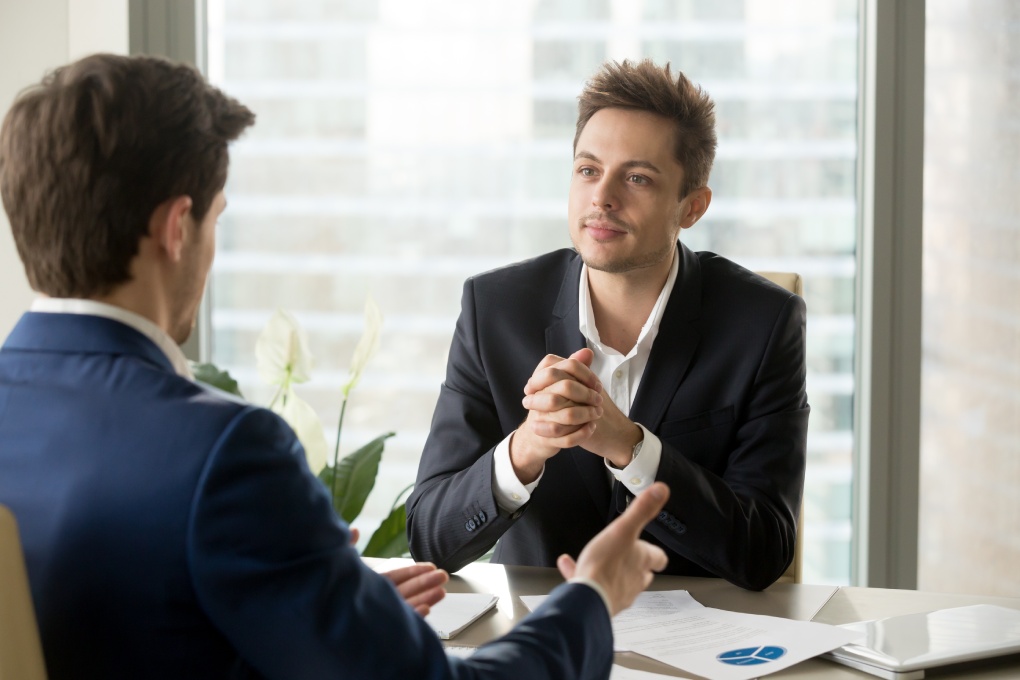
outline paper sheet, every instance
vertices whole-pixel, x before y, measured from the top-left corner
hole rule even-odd
[[[748,680],[775,672],[844,645],[860,635],[835,626],[757,615],[744,614],[703,607],[685,591],[647,591],[639,596],[632,607],[616,616],[613,622],[616,651],[627,650],[652,658],[687,672],[716,680]],[[538,605],[542,597],[521,598],[530,609]]]
[[[665,678],[671,680],[683,680],[676,676],[668,675],[633,669],[614,664],[611,669],[610,680],[661,680]]]
[[[611,669],[610,680],[661,680],[666,677],[672,680],[682,680],[682,678],[644,671],[632,669],[614,664]],[[444,649],[448,655],[463,658],[467,658],[474,654],[477,648],[469,647],[448,646]]]
[[[626,626],[654,621],[659,618],[686,611],[703,610],[704,606],[699,603],[685,590],[674,591],[647,591],[640,593],[631,607],[619,613],[613,618],[614,638],[614,652],[631,652],[630,648],[621,644],[621,626]],[[521,596],[521,600],[529,610],[533,611],[545,600],[545,595]]]
[[[619,613],[613,618],[614,640],[614,651],[619,652],[632,651],[622,634],[632,626],[640,626],[644,624],[651,624],[679,613],[705,610],[704,606],[699,603],[686,591],[645,591],[640,594],[631,607]]]

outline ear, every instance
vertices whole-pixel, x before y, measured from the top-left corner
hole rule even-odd
[[[176,262],[180,261],[184,244],[187,239],[186,221],[191,218],[192,199],[188,196],[179,196],[167,200],[160,204],[153,213],[150,219],[149,234],[161,251],[165,252],[171,261]]]
[[[681,202],[681,206],[680,229],[686,229],[692,227],[706,212],[711,202],[712,196],[712,190],[706,186],[691,191]]]

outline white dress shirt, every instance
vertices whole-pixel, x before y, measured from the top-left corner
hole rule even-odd
[[[192,381],[193,376],[187,359],[175,341],[153,322],[139,315],[120,307],[87,299],[76,299],[39,297],[34,300],[30,308],[32,312],[75,314],[97,316],[112,319],[133,328],[147,337],[167,356],[177,374]]]
[[[649,357],[652,345],[657,335],[666,304],[675,284],[679,269],[679,252],[675,251],[673,262],[664,286],[640,332],[637,342],[626,356],[612,348],[602,344],[595,322],[590,296],[587,265],[582,265],[579,288],[579,328],[594,356],[591,368],[603,385],[605,391],[622,413],[629,413]],[[511,434],[497,445],[494,451],[493,482],[493,494],[498,506],[505,512],[513,514],[529,501],[532,493],[541,480],[542,474],[531,484],[522,484],[514,472],[510,458],[510,444]],[[609,475],[618,480],[632,493],[638,494],[654,482],[661,457],[661,440],[638,422],[644,436],[639,452],[625,468],[615,468],[605,461]]]

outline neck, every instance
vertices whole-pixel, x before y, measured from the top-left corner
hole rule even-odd
[[[170,301],[160,286],[151,284],[144,275],[140,276],[138,272],[132,267],[132,280],[119,286],[109,293],[104,295],[94,296],[90,299],[118,307],[134,313],[150,321],[173,338],[173,331],[171,321],[172,315]]]
[[[648,318],[667,280],[673,261],[672,256],[656,266],[622,273],[612,273],[588,269],[589,293],[596,325],[602,343],[625,355],[630,352],[637,342],[642,326]]]

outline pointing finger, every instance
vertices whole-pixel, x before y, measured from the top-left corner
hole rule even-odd
[[[632,499],[628,507],[614,523],[619,531],[624,532],[635,541],[647,525],[654,520],[666,503],[670,495],[669,487],[661,482],[656,482]]]

